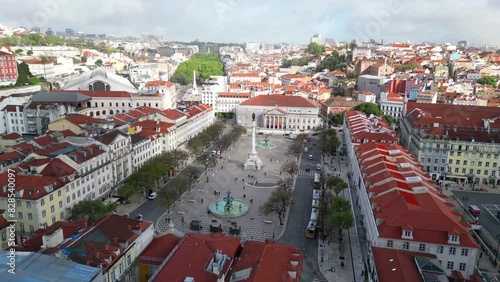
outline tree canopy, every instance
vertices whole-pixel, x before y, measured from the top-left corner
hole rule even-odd
[[[325,69],[327,69],[331,71],[337,70],[341,70],[347,67],[347,64],[344,56],[339,54],[337,51],[333,51],[332,53],[323,59],[323,60],[318,66],[316,70],[317,72],[321,72]]]
[[[283,68],[288,68],[292,66],[302,66],[306,65],[310,62],[314,60],[314,57],[312,56],[308,56],[306,57],[298,58],[294,58],[290,60],[283,60],[282,65]]]
[[[395,123],[395,118],[393,116],[389,115],[383,115],[382,118],[384,118],[386,122],[390,124],[391,125]]]
[[[308,46],[306,52],[314,56],[317,56],[324,52],[325,50],[324,46],[321,45],[315,42],[311,42]]]
[[[171,78],[171,82],[179,83],[183,85],[189,84],[193,82],[193,71],[195,71],[197,76],[200,80],[204,80],[212,76],[219,76],[224,75],[223,65],[217,53],[197,53],[192,56],[190,60],[183,62],[180,64]]]
[[[478,80],[479,85],[480,84],[485,85],[489,85],[495,87],[496,87],[498,82],[497,81],[494,77],[483,77]]]
[[[106,205],[103,201],[99,199],[100,200],[91,200],[93,201],[84,200],[77,203],[73,206],[71,210],[71,214],[69,218],[71,220],[86,220],[88,225],[110,213],[116,210],[116,204],[112,204]]]
[[[408,70],[412,70],[418,67],[420,65],[417,63],[412,63],[408,64],[400,65],[396,67],[396,71],[400,72],[404,72]]]
[[[370,115],[372,114],[378,116],[380,116],[384,113],[379,109],[378,105],[370,102],[364,102],[354,108],[355,110],[364,112],[366,115]]]
[[[280,225],[283,225],[283,218],[289,205],[291,204],[292,195],[292,191],[283,187],[280,187],[272,192],[266,203],[260,207],[260,211],[264,214],[267,215],[271,213],[274,213],[278,215]]]

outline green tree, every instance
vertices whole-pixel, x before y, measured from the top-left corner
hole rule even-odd
[[[188,184],[188,189],[190,190],[196,180],[200,177],[201,173],[200,172],[197,168],[193,167],[188,167],[184,172],[186,177],[187,177],[189,185]]]
[[[32,77],[32,75],[29,69],[29,67],[25,62],[21,62],[23,63],[18,64],[18,77],[15,85],[17,86],[21,86],[25,85],[30,84],[30,77]]]
[[[373,115],[380,116],[384,113],[379,109],[378,105],[370,102],[364,102],[354,108],[355,110],[364,112],[367,115]]]
[[[284,164],[282,170],[290,175],[290,177],[293,177],[294,174],[298,172],[299,166],[298,168],[298,163],[294,160],[288,160],[287,163]]]
[[[331,220],[336,227],[339,233],[339,240],[341,240],[343,230],[351,228],[354,224],[354,219],[352,215],[350,202],[341,197],[337,197],[333,199],[332,205]]]
[[[204,171],[207,171],[208,168],[211,167],[215,166],[216,162],[216,158],[214,156],[207,152],[204,153],[200,155],[196,158],[196,162],[203,166],[204,167]]]
[[[87,57],[85,56],[81,56],[81,61],[82,63],[86,63],[87,61]]]
[[[14,53],[18,55],[20,55],[25,51],[22,49],[16,49]]]
[[[356,40],[354,38],[349,44],[348,46],[351,51],[353,51],[358,45]]]
[[[28,54],[29,56],[33,55],[33,51],[32,50],[28,50],[27,52],[27,56]]]
[[[326,182],[327,187],[331,190],[333,190],[337,197],[338,197],[339,194],[348,187],[347,183],[345,183],[343,179],[339,177],[329,177]]]
[[[382,118],[386,120],[385,121],[391,125],[395,123],[395,118],[393,116],[389,115],[383,115]]]
[[[103,65],[103,61],[100,59],[99,59],[95,61],[95,64],[98,66],[102,66]]]
[[[498,82],[497,81],[494,77],[483,77],[478,80],[479,85],[480,84],[485,85],[489,85],[495,87],[496,87]]]
[[[136,192],[135,188],[132,185],[128,184],[124,184],[118,188],[117,193],[118,196],[123,198],[126,201],[130,199]]]
[[[153,179],[156,183],[157,184],[157,188],[160,189],[160,181],[162,178],[167,172],[167,168],[159,163],[160,162],[155,162],[151,161],[153,162],[146,163],[142,168],[140,171],[145,174],[149,176],[153,177]]]
[[[87,224],[90,224],[110,213],[116,210],[116,204],[111,204],[107,205],[101,200],[94,200],[90,201],[88,200],[84,200],[77,203],[72,207],[71,212],[69,219],[73,221],[78,220],[86,220]]]
[[[203,81],[211,76],[224,75],[224,67],[222,62],[220,59],[218,54],[214,53],[207,53],[201,52],[194,55],[187,61],[183,62],[179,65],[171,78],[171,81],[185,85],[189,84],[193,82],[193,71],[195,71],[199,79]]]
[[[317,72],[321,72],[325,69],[327,69],[331,71],[344,69],[347,67],[347,63],[345,59],[345,56],[341,55],[336,51],[333,51],[331,54],[324,58],[322,62],[320,63],[316,69]]]
[[[343,123],[344,117],[344,113],[340,113],[335,115],[334,116],[331,112],[328,116],[331,123],[335,125],[342,125]]]
[[[127,183],[131,184],[136,190],[140,195],[145,195],[145,193],[149,193],[150,190],[154,187],[155,183],[155,179],[151,172],[146,171],[142,170],[139,170],[131,175],[128,180]],[[141,198],[142,197],[139,197],[139,203]]]
[[[314,56],[317,56],[324,52],[325,50],[324,46],[320,45],[319,44],[315,42],[311,42],[308,46],[306,52]]]
[[[170,212],[169,210],[172,205],[175,206],[175,201],[178,199],[177,194],[174,190],[169,190],[165,189],[160,191],[156,198],[156,203],[161,206],[167,209],[167,213],[171,213]]]
[[[179,149],[175,149],[171,151],[170,150],[169,154],[171,157],[174,168],[178,171],[181,165],[186,161],[189,156],[189,155],[186,151]]]
[[[408,64],[400,65],[396,67],[396,71],[400,72],[404,72],[408,70],[412,70],[418,67],[420,65],[417,63],[412,63]]]
[[[171,185],[178,191],[178,195],[181,196],[187,189],[189,185],[189,183],[187,179],[183,177],[179,176],[180,177],[177,177],[171,181]]]
[[[282,186],[271,193],[269,198],[264,205],[261,206],[260,209],[261,212],[266,215],[273,213],[277,214],[279,219],[279,225],[283,225],[283,218],[285,214],[288,207],[290,206],[292,197],[292,191],[287,189]]]

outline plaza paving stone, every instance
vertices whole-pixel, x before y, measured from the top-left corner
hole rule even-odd
[[[262,171],[251,171],[243,169],[243,165],[247,158],[251,143],[251,138],[247,135],[241,137],[236,146],[223,154],[223,158],[218,160],[216,167],[210,169],[202,175],[189,191],[185,192],[177,202],[170,209],[170,213],[163,214],[157,222],[157,231],[162,234],[168,230],[167,217],[174,224],[174,228],[183,232],[209,233],[209,228],[211,224],[217,225],[222,224],[223,232],[228,235],[231,222],[236,222],[241,228],[241,236],[245,235],[247,239],[262,241],[269,238],[279,239],[285,227],[279,225],[279,220],[276,214],[263,215],[259,211],[259,207],[265,203],[275,188],[261,187],[265,185],[269,186],[288,176],[285,172],[280,174],[282,165],[289,159],[296,158],[286,153],[291,140],[286,139],[282,136],[269,136],[269,140],[278,144],[276,149],[256,149],[264,165]],[[239,217],[223,218],[207,213],[210,204],[226,197],[227,190],[231,192],[231,197],[246,202],[249,206],[248,212]],[[191,231],[189,227],[191,220],[200,220],[203,228],[199,231]],[[265,136],[257,135],[257,142],[262,141]],[[217,197],[214,192],[221,193]],[[211,222],[217,219],[217,223]],[[257,187],[254,185],[258,181]]]

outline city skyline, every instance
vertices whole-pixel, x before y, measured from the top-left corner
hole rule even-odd
[[[103,2],[92,0],[81,3],[71,3],[66,0],[55,0],[44,2],[29,0],[22,9],[5,9],[1,12],[2,24],[11,27],[22,26],[29,27],[38,26],[43,31],[49,28],[59,31],[69,28],[87,33],[106,34],[118,36],[137,36],[143,34],[152,34],[163,36],[169,40],[190,41],[197,39],[201,41],[232,42],[274,42],[307,43],[313,34],[322,34],[322,42],[326,38],[334,38],[340,41],[349,41],[353,39],[364,41],[371,40],[389,42],[402,42],[409,41],[417,43],[426,41],[442,43],[448,42],[454,44],[461,40],[479,44],[500,44],[500,39],[492,32],[486,32],[489,27],[500,25],[500,19],[494,15],[500,12],[500,3],[487,0],[477,0],[472,7],[465,0],[433,2],[429,0],[417,1],[404,0],[387,3],[383,0],[367,1],[358,0],[347,2],[339,0],[315,0],[305,3],[294,0],[285,2],[256,0],[251,3],[239,0],[219,0],[207,2],[199,0],[191,0],[180,3],[165,3],[154,0],[143,3],[137,0],[122,2],[114,0]],[[15,6],[14,0],[7,0],[6,6]]]

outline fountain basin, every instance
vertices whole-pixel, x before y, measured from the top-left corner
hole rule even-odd
[[[219,201],[214,202],[209,205],[209,209],[211,213],[217,216],[224,217],[238,217],[243,215],[247,212],[249,207],[248,204],[243,201],[237,200],[233,200],[232,202],[232,206],[230,209],[226,209],[226,204],[227,202],[223,200],[219,200]]]
[[[278,147],[278,145],[277,143],[268,141],[269,142],[263,141],[259,142],[256,145],[257,148],[266,149],[274,149]]]

